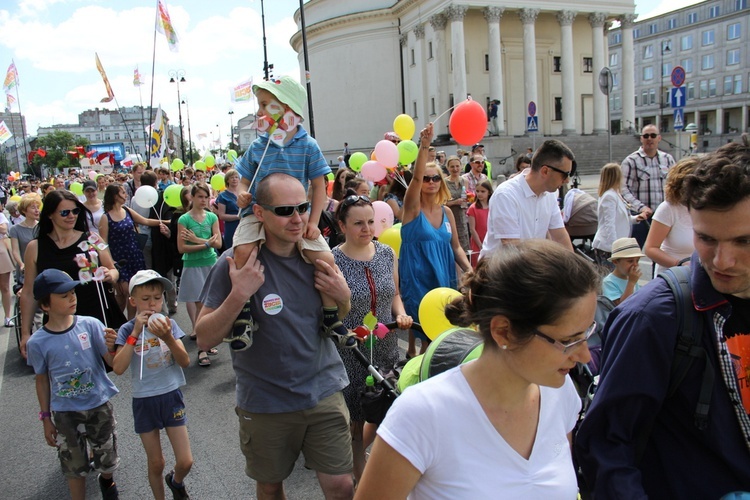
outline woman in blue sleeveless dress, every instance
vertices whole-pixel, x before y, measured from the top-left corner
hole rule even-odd
[[[444,287],[457,288],[456,264],[464,271],[469,271],[472,267],[461,247],[455,229],[455,220],[451,211],[444,206],[446,201],[450,198],[450,193],[439,167],[433,162],[427,163],[428,149],[433,136],[433,125],[429,124],[420,134],[420,148],[415,165],[413,178],[406,192],[403,205],[403,219],[401,231],[401,247],[399,257],[400,287],[406,312],[419,323],[418,314],[419,304],[426,293],[435,288]],[[416,355],[415,336],[421,340],[420,352],[424,352],[429,344],[429,340],[424,334],[410,331],[407,358]]]

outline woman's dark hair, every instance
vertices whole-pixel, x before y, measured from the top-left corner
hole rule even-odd
[[[464,275],[463,286],[469,290],[446,306],[445,315],[452,324],[466,327],[476,324],[485,341],[485,346],[497,347],[491,337],[490,327],[492,319],[499,315],[505,316],[510,322],[514,338],[519,344],[530,340],[539,326],[555,323],[567,311],[576,300],[600,289],[600,278],[594,267],[583,258],[567,250],[557,243],[546,240],[525,240],[513,245],[508,245],[488,257],[481,259],[475,270]]]
[[[521,155],[516,159],[515,166],[515,170],[516,172],[520,172],[526,168],[531,166],[531,160],[525,155]]]
[[[77,217],[74,229],[83,232],[87,232],[87,227],[86,218],[90,213],[87,208],[83,205],[73,193],[67,190],[60,189],[52,191],[45,196],[38,226],[38,231],[37,235],[45,235],[50,233],[53,228],[52,216],[56,211],[61,202],[65,200],[74,202],[77,208],[81,210]]]
[[[392,194],[396,196],[399,200],[403,200],[406,192],[406,187],[398,181],[394,179],[389,188],[388,194]],[[407,186],[411,181],[413,175],[411,171],[403,171],[400,175],[402,176]]]
[[[204,182],[196,182],[192,187],[191,192],[191,194],[194,198],[197,192],[197,191],[201,190],[205,192],[209,198],[211,197],[211,193],[210,189],[206,183]]]
[[[334,215],[336,220],[345,223],[348,216],[348,213],[352,207],[371,206],[372,204],[368,197],[366,201],[352,189],[348,189],[337,207]],[[352,201],[348,202],[349,197],[357,197],[355,202],[355,198],[351,198]]]
[[[693,173],[687,175],[683,182],[682,191],[683,202],[689,209],[702,210],[706,209],[720,211],[731,210],[736,204],[745,200],[750,196],[750,136],[745,133],[738,142],[733,142],[726,144],[714,152],[701,157]]]
[[[366,184],[368,182],[364,179],[360,178],[354,178],[346,182],[345,187],[345,191],[352,190],[356,190],[360,185],[364,183]]]
[[[188,194],[190,194],[191,189],[187,187],[183,187],[180,193],[180,199],[182,206],[182,211],[185,212],[189,211],[191,203],[191,201],[187,198]]]
[[[489,200],[492,196],[494,191],[492,185],[492,183],[488,180],[484,180],[475,187],[481,187],[488,191],[488,195],[487,206],[484,206],[481,201],[477,197],[475,202],[478,207],[483,209],[488,208],[489,204]]]
[[[122,185],[118,183],[113,183],[106,186],[103,201],[103,208],[106,213],[113,209],[116,201],[116,197],[119,195]]]
[[[345,195],[346,188],[342,186],[340,179],[341,175],[345,177],[345,182],[342,184],[345,184],[356,177],[355,173],[347,168],[340,168],[337,172],[334,178],[334,186],[333,186],[331,198],[337,201],[341,201],[341,200]]]

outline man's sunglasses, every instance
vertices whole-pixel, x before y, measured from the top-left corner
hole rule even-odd
[[[77,216],[81,211],[82,210],[78,207],[77,207],[73,209],[68,209],[62,210],[58,212],[61,217],[66,217],[70,215],[72,212],[72,214]]]
[[[295,211],[301,215],[306,213],[310,209],[311,203],[308,201],[295,205],[280,205],[276,206],[268,205],[261,205],[264,209],[272,211],[276,216],[283,217],[292,217]]]
[[[342,208],[346,208],[357,203],[361,201],[368,205],[372,204],[370,199],[366,196],[355,195],[351,195],[347,197],[342,201]]]
[[[484,162],[480,160],[473,160],[469,163],[476,164],[483,164]]]
[[[440,182],[441,178],[443,178],[439,175],[435,175],[431,176],[424,175],[426,176],[423,176],[423,182],[427,183],[432,182],[436,183]]]
[[[556,167],[549,165],[543,165],[550,169],[559,173],[563,176],[563,179],[566,179],[575,173],[575,168],[572,168],[571,171],[565,171]]]
[[[645,133],[647,134],[642,134],[641,138],[642,137],[644,139],[650,139],[648,138],[654,139],[658,137],[658,134],[654,133]]]

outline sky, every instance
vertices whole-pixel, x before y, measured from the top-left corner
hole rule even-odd
[[[251,78],[257,81],[263,78],[263,50],[260,0],[169,0],[165,2],[179,39],[179,52],[170,52],[165,36],[157,32],[152,79],[156,0],[0,0],[0,76],[14,60],[19,76],[18,97],[26,122],[28,135],[35,135],[39,126],[78,123],[78,113],[95,107],[116,109],[116,102],[99,103],[107,93],[95,65],[95,52],[99,56],[120,106],[149,105],[152,81],[154,89],[153,106],[161,105],[176,126],[178,115],[177,87],[170,81],[169,70],[183,70],[186,82],[180,84],[180,97],[188,102],[193,140],[200,133],[228,144],[230,124],[254,111],[254,103],[231,103],[229,89]],[[299,79],[299,61],[289,41],[297,29],[293,17],[300,0],[264,0],[268,60],[274,67],[274,76],[287,75]],[[693,4],[698,0],[665,0],[657,4],[644,1],[635,8],[641,19]],[[136,66],[142,76],[143,87],[133,86],[133,73]],[[183,108],[183,126],[187,128],[186,108]],[[12,110],[18,112],[18,102]]]

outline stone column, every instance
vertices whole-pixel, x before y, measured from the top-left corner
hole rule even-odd
[[[451,42],[453,69],[452,67],[454,103],[459,103],[467,98],[467,84],[465,54],[465,47],[463,22],[468,6],[462,5],[451,5],[445,11],[445,15],[451,22]]]
[[[439,114],[449,108],[448,92],[449,87],[447,82],[448,70],[448,66],[446,60],[447,51],[445,47],[445,27],[447,23],[446,17],[442,14],[437,14],[430,17],[430,23],[433,29],[435,35],[434,42],[434,56],[436,60],[436,68],[437,72],[436,85],[436,113]]]
[[[411,115],[410,104],[410,79],[409,77],[410,65],[408,49],[408,33],[404,33],[399,36],[399,41],[402,54],[402,59],[404,63],[404,72],[402,84],[404,90],[403,95],[403,99],[404,99],[402,112]]]
[[[604,44],[604,25],[606,18],[606,14],[601,12],[594,12],[588,17],[592,30],[593,77],[592,75],[592,81],[594,112],[594,122],[593,133],[597,135],[606,133],[609,126],[607,123],[607,97],[599,90],[599,74],[603,67],[607,65],[605,57]]]
[[[504,12],[504,8],[500,7],[486,7],[483,11],[484,16],[488,24],[489,78],[490,99],[496,99],[500,101],[498,107],[496,123],[498,128],[497,131],[498,135],[505,135],[504,105],[502,59],[500,21]]]
[[[428,119],[424,103],[425,103],[426,88],[424,84],[425,60],[423,56],[423,43],[425,32],[424,25],[418,24],[413,30],[416,39],[414,47],[415,53],[415,68],[416,76],[415,95],[412,97],[416,100],[417,106],[416,113],[418,119],[427,121]]]
[[[744,133],[748,131],[748,127],[750,127],[749,123],[748,122],[748,105],[743,103],[742,107],[742,111],[740,129],[740,133]]]
[[[575,88],[574,83],[575,61],[573,46],[573,40],[572,25],[575,19],[577,13],[574,11],[564,10],[557,13],[557,19],[561,27],[561,40],[562,98],[563,124],[562,135],[576,134],[575,105]]]
[[[524,8],[519,10],[519,16],[523,25],[523,37],[524,85],[524,101],[523,108],[525,111],[529,103],[533,101],[538,105],[537,92],[536,55],[535,38],[535,21],[540,11],[539,9]],[[543,129],[540,122],[540,130]]]
[[[625,14],[617,17],[621,24],[622,48],[622,86],[622,116],[623,120],[622,127],[626,130],[632,126],[637,134],[640,131],[636,129],[634,95],[635,91],[634,76],[634,56],[633,33],[633,27],[637,14]]]
[[[716,107],[716,120],[715,130],[712,132],[716,135],[720,135],[726,133],[723,129],[723,119],[724,111],[723,107]]]

